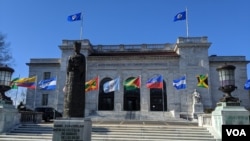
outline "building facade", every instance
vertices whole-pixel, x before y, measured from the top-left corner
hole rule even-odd
[[[32,76],[36,75],[38,81],[51,77],[57,77],[57,89],[52,91],[36,89],[37,90],[27,90],[26,104],[29,108],[34,109],[34,107],[47,106],[53,107],[62,113],[63,109],[64,94],[63,89],[65,84],[66,76],[66,69],[68,57],[73,53],[73,43],[77,41],[82,43],[82,47],[81,52],[86,56],[86,81],[90,80],[96,77],[99,77],[99,89],[87,92],[86,93],[85,115],[94,119],[132,119],[139,120],[143,119],[152,120],[162,120],[166,118],[173,118],[178,117],[182,114],[188,114],[192,113],[192,105],[193,101],[192,95],[196,90],[201,96],[201,103],[204,110],[215,108],[216,104],[224,94],[218,90],[219,86],[219,77],[216,68],[225,64],[233,65],[236,67],[235,74],[235,83],[238,88],[231,94],[235,97],[238,97],[241,101],[241,105],[249,109],[250,107],[250,96],[248,91],[244,90],[244,85],[247,78],[247,64],[249,63],[244,56],[226,56],[208,55],[208,51],[211,44],[206,37],[179,37],[176,43],[155,44],[119,45],[92,45],[89,40],[63,40],[59,47],[61,51],[61,58],[31,58],[29,63],[26,64],[29,66],[29,75]],[[104,93],[103,88],[104,83],[118,77],[120,78],[120,90],[108,93]],[[146,81],[156,75],[163,75],[163,89],[150,88],[146,87]],[[137,77],[141,77],[141,84],[140,88],[130,91],[126,90],[123,85],[125,81]],[[186,88],[178,90],[173,86],[173,81],[183,76],[186,76]],[[198,87],[197,75],[204,75],[208,76],[208,88]]]

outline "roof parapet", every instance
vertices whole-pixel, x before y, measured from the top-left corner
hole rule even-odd
[[[73,46],[74,42],[78,42],[82,44],[80,45],[90,45],[90,41],[88,39],[85,39],[81,40],[63,40],[62,43],[63,46]]]
[[[177,39],[177,43],[208,43],[208,39],[207,38],[209,37],[205,36],[202,36],[204,37],[180,37]]]
[[[98,52],[108,52],[113,51],[118,52],[122,52],[139,51],[157,51],[161,50],[168,51],[172,51],[174,47],[174,44],[141,44],[127,45],[121,44],[119,45],[100,45],[92,46],[93,50],[97,51]]]

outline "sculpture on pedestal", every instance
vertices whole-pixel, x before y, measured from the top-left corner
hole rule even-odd
[[[69,57],[67,67],[66,82],[65,89],[64,104],[64,108],[63,117],[67,118],[72,117],[84,117],[85,103],[85,84],[86,60],[84,55],[80,53],[81,47],[81,43],[75,42],[74,45],[74,54]]]
[[[201,97],[200,93],[197,92],[196,89],[194,89],[194,93],[192,94],[193,96],[193,103],[201,103]]]

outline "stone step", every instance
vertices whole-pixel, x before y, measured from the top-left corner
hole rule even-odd
[[[115,121],[103,121],[101,122],[93,122],[92,129],[92,141],[132,141],[130,140],[137,141],[215,141],[214,137],[211,135],[207,129],[202,127],[198,127],[196,123],[184,122],[183,123],[179,122],[173,123],[175,122],[160,122],[154,121],[156,122],[126,121],[121,122]],[[7,133],[0,135],[0,140],[3,141],[52,141],[53,131],[53,123],[48,124],[24,124],[19,126]]]
[[[211,137],[211,135],[207,130],[201,129],[195,129],[197,130],[191,129],[174,129],[168,128],[170,129],[164,128],[149,128],[145,129],[141,128],[121,128],[117,127],[113,128],[97,128],[93,127],[92,130],[92,135],[96,135],[100,134],[107,135],[135,135],[139,134],[141,135],[143,134],[155,136],[155,135],[159,136],[160,135],[164,136],[167,134],[173,136],[178,134],[180,136],[186,136],[186,137],[190,136],[194,137],[195,136],[200,136],[202,137],[207,136]],[[33,135],[51,135],[53,134],[52,129],[49,132],[40,130],[28,130],[17,129],[5,134],[11,135],[15,135],[19,134],[26,135],[32,134]]]
[[[23,134],[7,134],[5,135],[0,135],[0,141],[52,141],[52,134],[47,135],[41,134],[33,135],[27,134],[21,135]]]
[[[182,137],[184,138],[174,137],[153,137],[149,136],[137,137],[131,136],[133,137],[112,137],[114,136],[108,137],[94,137],[96,136],[92,137],[91,141],[216,141],[215,139],[211,138],[190,138]]]
[[[160,140],[183,140],[181,141],[188,140],[209,140],[213,141],[214,140],[212,135],[204,128],[194,127],[189,128],[178,126],[180,127],[153,127],[147,126],[149,127],[109,127],[107,128],[93,127],[92,132],[92,139],[95,140],[117,140],[147,140],[151,141]]]

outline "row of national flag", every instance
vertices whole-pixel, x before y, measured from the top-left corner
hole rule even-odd
[[[120,86],[120,79],[118,76],[118,78],[111,80],[103,84],[103,91],[106,93],[119,90]],[[126,90],[131,90],[142,87],[141,86],[141,80],[140,76],[135,78],[130,78],[124,81],[123,85]],[[146,87],[149,88],[163,88],[163,79],[162,75],[157,75],[157,76],[150,78],[146,83]],[[92,79],[85,83],[85,91],[87,92],[93,90],[97,90],[99,89],[98,82],[99,84],[99,79],[98,77],[94,77],[96,78]],[[178,90],[185,89],[187,84],[186,83],[186,76],[183,76],[179,78],[174,80],[173,81],[173,87],[174,87]],[[208,75],[198,75],[196,76],[197,80],[197,86],[203,88],[207,88],[209,87],[208,82]],[[250,79],[248,80],[247,80],[244,86],[245,91],[246,90],[250,90]]]
[[[42,90],[55,90],[57,81],[56,77],[49,78],[49,79],[40,80],[37,84],[36,75],[32,77],[24,78],[15,78],[11,81],[10,85],[12,89],[16,89],[19,87],[25,87],[31,89],[36,89],[36,82],[38,88]],[[125,80],[123,84],[126,90],[131,90],[142,87],[141,86],[141,78],[140,76],[135,78],[130,78],[126,80]],[[146,85],[147,88],[163,88],[163,79],[162,75],[157,75],[147,80]],[[107,93],[113,91],[119,90],[120,79],[119,77],[117,78],[112,80],[105,83],[104,83],[103,87],[103,91]],[[99,77],[96,77],[86,82],[85,83],[85,90],[86,92],[99,89]],[[174,80],[173,81],[173,86],[178,90],[187,88],[186,87],[186,78],[187,77],[183,76],[179,78]],[[198,82],[197,85],[198,87],[207,88],[209,87],[208,82],[208,76],[206,75],[197,75],[196,77]],[[250,90],[250,79],[249,79],[245,82],[244,89],[246,90]]]
[[[37,79],[36,76],[32,76],[34,77],[22,78],[18,78],[18,77],[13,79],[10,84],[10,87],[13,89],[17,89],[19,87],[25,87],[31,89],[36,89],[37,87],[42,90],[55,90],[56,88],[56,78],[54,77],[47,79],[42,80],[37,83]]]
[[[130,78],[124,81],[123,85],[126,90],[133,90],[141,87],[141,77],[139,76],[135,78]],[[120,79],[119,77],[117,78],[104,83],[103,86],[103,91],[106,93],[114,91],[119,90],[120,86]],[[163,79],[162,75],[157,75],[147,80],[146,85],[147,88],[163,88]]]
[[[119,90],[120,88],[120,77],[116,77],[118,78],[105,82],[103,85],[103,91],[106,93]],[[124,81],[123,85],[126,90],[133,90],[141,87],[141,77],[139,76],[135,78],[130,78]],[[148,80],[146,84],[147,88],[163,88],[163,77],[160,75],[158,75]],[[99,79],[100,78],[96,77],[90,80],[85,83],[85,92],[92,91],[90,90],[95,90],[99,89],[98,85],[99,81]]]
[[[106,93],[119,90],[120,86],[120,78],[118,77],[114,79],[107,82],[103,84],[103,91]],[[131,90],[142,87],[141,86],[141,77],[139,76],[135,78],[130,78],[124,81],[123,85],[126,90]],[[162,89],[163,87],[163,79],[162,75],[157,75],[147,80],[146,85],[147,88],[157,88]],[[85,90],[86,92],[99,89],[98,85],[99,81],[98,77],[96,77],[90,80],[85,83]],[[186,87],[186,78],[184,75],[183,77],[173,80],[173,86],[178,90],[187,88]],[[208,80],[207,82],[208,77],[205,75],[198,75],[197,78],[198,82],[197,86],[199,87],[208,88]]]

